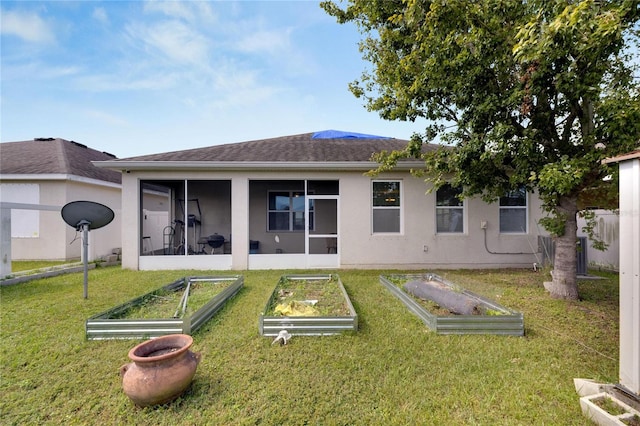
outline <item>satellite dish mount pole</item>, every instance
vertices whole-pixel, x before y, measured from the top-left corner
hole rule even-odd
[[[81,220],[78,224],[78,229],[82,231],[82,244],[83,250],[82,254],[83,258],[84,274],[84,299],[88,299],[88,237],[90,222],[85,220]]]
[[[63,220],[77,231],[82,231],[82,254],[84,266],[84,298],[88,299],[88,235],[90,227],[95,230],[108,224],[114,219],[114,213],[110,208],[101,204],[89,201],[73,201],[63,206],[61,213]]]

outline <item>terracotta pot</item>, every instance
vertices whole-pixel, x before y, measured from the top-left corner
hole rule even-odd
[[[120,371],[124,393],[138,406],[142,407],[167,403],[178,397],[187,389],[191,382],[201,357],[200,353],[193,353],[189,349],[193,342],[192,336],[182,334],[175,334],[161,337],[141,343],[130,350],[127,356],[134,362],[121,366]]]

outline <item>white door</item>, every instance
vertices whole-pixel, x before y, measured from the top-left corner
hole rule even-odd
[[[143,209],[143,221],[142,225],[143,229],[141,254],[152,254],[157,250],[163,249],[163,231],[165,227],[169,225],[169,214],[165,211],[154,211]]]

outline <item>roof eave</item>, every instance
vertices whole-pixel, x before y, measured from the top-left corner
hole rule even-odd
[[[51,173],[39,174],[35,173],[29,174],[4,174],[0,173],[0,181],[68,181],[79,182],[102,186],[107,186],[117,188],[121,188],[121,183],[92,178],[70,174],[58,173],[60,174]]]
[[[607,158],[603,160],[602,161],[603,164],[620,163],[619,162],[640,158],[640,148],[629,153],[624,154],[614,157]]]
[[[367,171],[378,168],[379,163],[368,161],[348,161],[326,162],[307,161],[301,162],[255,162],[251,161],[243,162],[190,161],[120,161],[94,161],[93,164],[98,167],[122,171],[175,170],[210,170],[214,169],[218,171],[277,170],[314,170],[337,171]],[[407,170],[424,167],[424,162],[417,160],[409,160],[398,163],[394,170]]]

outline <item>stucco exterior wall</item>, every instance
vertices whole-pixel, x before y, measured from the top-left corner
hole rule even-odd
[[[413,177],[408,173],[396,172],[377,177],[380,179],[398,179],[402,181],[402,232],[398,234],[372,234],[372,179],[359,171],[330,172],[309,170],[305,171],[134,171],[123,174],[122,229],[123,268],[139,269],[139,180],[170,179],[231,179],[233,254],[230,257],[230,269],[244,269],[250,264],[248,254],[249,238],[254,239],[249,230],[257,225],[250,225],[250,215],[266,199],[256,200],[249,194],[250,182],[257,180],[312,180],[339,179],[340,196],[339,207],[339,266],[345,268],[399,268],[403,269],[450,268],[528,267],[539,261],[537,235],[543,231],[536,225],[542,214],[538,197],[528,195],[528,232],[523,234],[499,234],[499,204],[485,204],[479,199],[466,200],[465,215],[465,232],[461,234],[437,234],[436,229],[435,194],[425,194],[427,187],[423,180]],[[203,260],[193,256],[168,256],[175,259],[162,259],[165,264],[173,262],[170,267],[190,267]],[[260,250],[270,251],[270,235],[266,235]],[[266,212],[260,210],[259,214],[266,220]],[[482,221],[486,222],[486,230],[480,227]]]
[[[35,184],[39,186],[39,200],[38,204],[62,207],[69,202],[81,200],[94,201],[107,205],[114,210],[116,215],[113,223],[104,228],[90,232],[89,243],[89,259],[92,260],[110,254],[112,249],[120,246],[120,234],[112,229],[120,229],[119,216],[121,197],[120,188],[116,186],[100,185],[89,183],[64,180],[36,181],[27,180],[23,181],[12,181],[11,184]],[[44,211],[37,211],[39,232],[37,237],[26,238],[22,237],[12,238],[12,260],[80,260],[82,249],[80,239],[72,243],[77,233],[64,222],[59,211]]]
[[[65,225],[61,218],[59,211],[38,211],[16,210],[19,214],[27,212],[37,218],[38,224],[38,235],[29,237],[13,237],[11,243],[11,255],[13,260],[64,260],[66,256],[66,245],[63,240],[65,234],[64,229]],[[36,182],[32,181],[17,181],[3,182],[3,185],[37,185],[39,194],[38,204],[63,207],[66,193],[63,181]],[[3,195],[3,201],[13,202],[14,200],[8,199]]]
[[[123,268],[136,270],[139,269],[139,247],[138,243],[141,232],[140,223],[138,216],[140,204],[139,176],[126,172],[122,174],[122,194],[121,217],[121,226],[120,230],[122,251],[121,264]]]
[[[435,193],[425,193],[429,188],[424,181],[403,173],[391,173],[379,176],[380,180],[401,180],[403,189],[403,231],[399,234],[373,234],[371,218],[371,179],[357,175],[347,176],[341,180],[341,239],[342,243],[341,266],[347,268],[477,268],[500,267],[530,267],[536,260],[538,230],[536,223],[541,216],[540,203],[536,196],[529,196],[529,229],[527,234],[499,234],[499,203],[487,204],[478,198],[465,200],[465,231],[461,234],[437,234],[436,229]],[[487,248],[484,243],[484,230],[480,228],[481,221],[487,221]],[[523,253],[519,254],[497,254],[493,253]],[[368,211],[363,211],[363,206],[368,206]]]
[[[121,189],[116,186],[101,186],[83,182],[69,182],[66,186],[66,199],[65,204],[74,201],[90,201],[102,204],[110,208],[114,213],[114,218],[112,222],[100,229],[90,230],[89,235],[89,260],[93,260],[104,257],[111,254],[114,248],[120,248],[121,238],[119,232],[121,225]],[[76,236],[76,231],[71,227],[65,224],[65,242],[67,249],[67,259],[72,258],[81,258],[82,246],[80,238],[70,244],[76,237],[81,237],[79,232]]]

